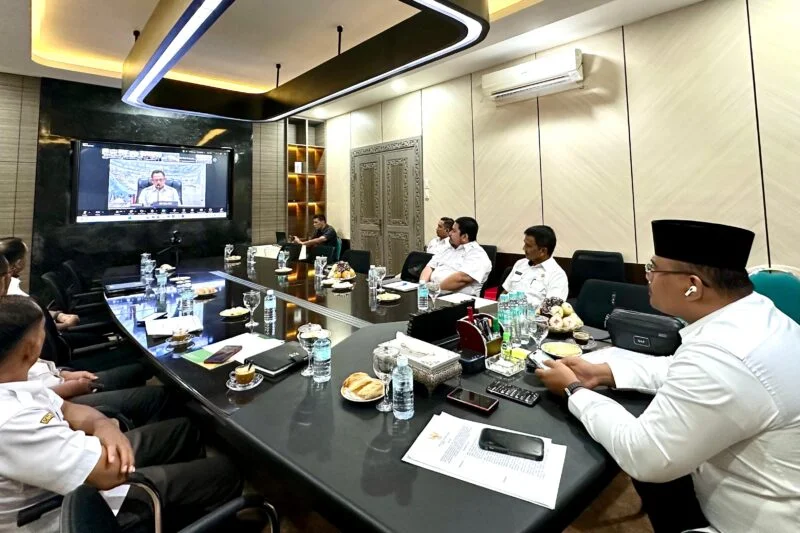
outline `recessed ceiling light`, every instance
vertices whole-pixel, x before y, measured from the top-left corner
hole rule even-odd
[[[409,87],[406,81],[402,79],[398,79],[393,81],[392,81],[390,85],[391,89],[398,93],[402,93]]]

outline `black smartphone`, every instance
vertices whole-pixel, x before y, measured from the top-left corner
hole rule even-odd
[[[167,316],[167,312],[154,312],[137,320],[137,325],[144,325],[146,321],[163,318]]]
[[[226,362],[237,353],[242,350],[242,346],[230,345],[223,347],[211,356],[204,360],[204,363],[209,364],[221,364]]]
[[[478,444],[480,448],[487,451],[501,453],[517,457],[539,461],[543,460],[544,452],[544,442],[540,437],[529,436],[490,428],[486,428],[481,431]]]
[[[498,407],[499,400],[482,394],[459,387],[455,389],[447,395],[447,398],[452,401],[474,409],[484,413],[489,413],[494,411]]]

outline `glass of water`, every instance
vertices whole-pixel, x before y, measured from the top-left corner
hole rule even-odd
[[[440,283],[435,281],[429,281],[427,284],[429,295],[432,301],[432,308],[436,310],[436,298],[440,295],[441,291]]]
[[[158,270],[156,273],[156,278],[159,290],[160,293],[164,293],[166,288],[168,274],[166,270]]]
[[[391,346],[379,346],[373,350],[373,370],[375,374],[384,384],[384,395],[383,399],[375,408],[381,412],[388,412],[392,411],[392,403],[389,399],[389,388],[391,383],[392,373],[396,365],[397,358],[399,354],[399,350]]]
[[[244,325],[249,328],[251,334],[254,327],[259,324],[253,320],[254,316],[254,311],[260,303],[261,299],[261,292],[254,290],[244,292],[243,299],[243,303],[250,313],[250,320]]]
[[[315,276],[322,277],[324,274],[324,270],[327,264],[327,257],[323,256],[317,256],[315,259]]]
[[[226,244],[224,248],[224,260],[226,260],[227,261],[232,254],[234,250],[234,245],[232,244]]]
[[[549,330],[549,322],[547,317],[539,315],[535,315],[529,322],[529,334],[531,339],[536,345],[536,350],[539,350],[543,341],[547,338]]]
[[[257,249],[255,246],[250,246],[247,250],[247,264],[250,265],[254,264],[255,262],[256,253]]]
[[[313,370],[312,349],[317,337],[317,332],[321,331],[322,329],[321,325],[313,323],[307,323],[298,328],[297,338],[301,346],[308,355],[308,365],[301,373],[302,376],[307,377],[311,377],[313,374]]]
[[[385,277],[387,273],[387,270],[385,266],[376,266],[375,269],[375,275],[378,281],[378,290],[382,289],[382,282]]]
[[[285,250],[281,249],[278,253],[277,259],[278,263],[278,268],[281,269],[285,269],[286,267],[287,260],[288,256],[288,252]]]

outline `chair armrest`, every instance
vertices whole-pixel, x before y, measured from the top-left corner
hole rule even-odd
[[[116,341],[111,341],[95,345],[73,349],[72,351],[73,359],[76,356],[83,355],[101,350],[112,348],[127,341],[123,340]]]
[[[78,332],[96,329],[99,328],[107,328],[110,330],[117,330],[116,325],[111,321],[102,321],[100,322],[93,322],[69,327],[61,331],[66,332]]]
[[[48,498],[29,507],[22,510],[17,513],[17,527],[20,528],[37,520],[46,513],[51,511],[60,507],[64,498],[62,495],[54,494]]]
[[[241,510],[251,508],[261,508],[265,513],[270,523],[272,533],[279,533],[279,520],[274,508],[265,502],[262,496],[255,494],[250,494],[235,499],[228,502],[180,531],[180,533],[205,533],[211,531],[216,531],[228,520],[234,516]]]
[[[104,308],[106,304],[103,302],[96,302],[92,303],[82,304],[72,306],[72,311],[76,313],[80,311],[95,309]]]

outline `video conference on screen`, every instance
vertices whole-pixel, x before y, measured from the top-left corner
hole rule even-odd
[[[81,143],[80,149],[75,222],[96,222],[182,219],[191,218],[226,218],[228,209],[228,175],[229,155],[228,151],[196,148],[161,147],[102,143]]]

